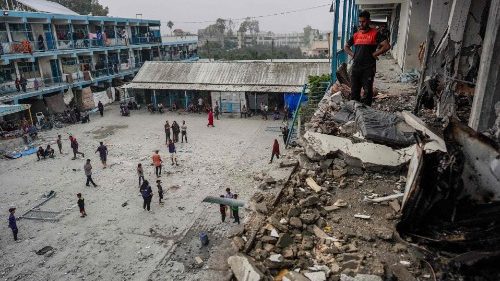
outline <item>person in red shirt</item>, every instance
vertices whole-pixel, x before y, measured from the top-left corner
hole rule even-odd
[[[361,101],[363,103],[369,106],[372,104],[373,94],[373,84],[376,71],[376,62],[379,56],[387,52],[391,47],[386,36],[378,31],[377,29],[370,27],[370,13],[367,11],[362,11],[359,15],[359,29],[348,41],[344,47],[344,51],[353,58],[351,81],[351,100]],[[364,96],[361,100],[361,88],[364,88]],[[354,53],[351,48],[352,46],[356,47]]]
[[[274,158],[275,155],[279,160],[280,155],[279,144],[276,138],[274,141],[272,152],[272,156],[271,159],[269,163],[271,164]]]

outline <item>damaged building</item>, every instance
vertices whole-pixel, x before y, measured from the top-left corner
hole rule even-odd
[[[342,43],[353,32],[351,27],[359,10],[369,10],[377,23],[386,23],[392,48],[390,53],[402,81],[415,83],[404,110],[398,110],[401,97],[391,93],[391,87],[378,91],[372,107],[350,100],[348,65],[344,65],[332,73],[332,83],[319,103],[305,105],[306,109],[312,107],[314,113],[309,116],[295,116],[305,123],[296,148],[291,148],[280,165],[296,167],[288,181],[278,186],[278,191],[268,193],[276,188],[262,180],[261,191],[250,200],[249,206],[254,210],[243,232],[232,237],[232,246],[240,252],[227,260],[236,280],[336,280],[349,281],[374,280],[500,280],[500,272],[497,265],[500,259],[499,239],[500,153],[499,143],[500,97],[499,57],[493,53],[500,48],[500,1],[369,0],[347,1],[335,0],[336,22],[341,23],[340,14],[344,14],[344,22],[334,32],[347,25],[342,32]],[[347,61],[343,51],[333,52],[332,69]],[[379,68],[379,78],[386,79],[389,75],[387,68]],[[300,125],[292,122],[294,130]]]

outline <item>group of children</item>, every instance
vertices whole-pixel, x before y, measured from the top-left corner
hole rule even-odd
[[[234,223],[236,223],[240,224],[239,210],[239,206],[229,206],[222,204],[220,204],[220,208],[221,218],[222,222],[225,222],[226,216],[226,212],[229,211],[229,214],[230,218],[234,218]],[[224,195],[220,195],[221,198],[236,199],[237,199],[239,195],[231,193],[230,188],[226,188],[226,194]]]

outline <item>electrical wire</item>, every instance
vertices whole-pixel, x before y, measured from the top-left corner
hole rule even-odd
[[[248,18],[253,19],[258,19],[277,16],[282,16],[295,13],[312,10],[321,8],[326,7],[331,5],[331,3],[327,4],[320,5],[304,8],[298,9],[279,12],[274,13],[270,14],[253,16],[238,18],[228,18],[223,20],[228,21],[233,21],[231,22],[247,20]],[[214,20],[207,20],[203,21],[171,21],[175,23],[186,24],[191,24],[212,23],[216,21]],[[160,21],[163,23],[168,23],[168,21]]]

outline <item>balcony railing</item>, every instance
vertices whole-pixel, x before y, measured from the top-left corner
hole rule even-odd
[[[135,45],[142,44],[150,44],[159,43],[161,42],[161,38],[159,37],[133,37],[132,36],[131,43]]]
[[[162,43],[171,43],[178,42],[193,41],[197,42],[198,40],[198,36],[194,35],[188,35],[184,36],[163,36],[161,37],[162,41]]]
[[[0,54],[30,54],[37,50],[35,50],[35,46],[33,42],[26,40],[24,40],[20,42],[4,42],[0,44],[1,48],[0,49]]]

